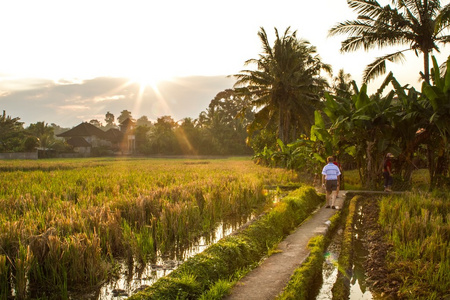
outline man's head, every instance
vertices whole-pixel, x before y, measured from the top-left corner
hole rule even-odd
[[[395,156],[391,153],[387,153],[386,157],[388,158],[392,158]]]
[[[329,156],[328,158],[327,156],[327,161],[328,163],[332,163],[334,160],[335,159],[331,156]]]

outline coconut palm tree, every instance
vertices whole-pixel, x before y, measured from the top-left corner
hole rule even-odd
[[[352,92],[352,79],[350,74],[346,73],[345,73],[344,69],[340,69],[337,76],[336,75],[333,79],[332,89],[335,94],[339,97],[350,97],[350,96]]]
[[[392,5],[381,6],[376,0],[348,0],[348,6],[358,13],[357,20],[350,20],[339,23],[330,30],[329,34],[332,36],[342,34],[350,35],[347,39],[342,42],[341,52],[350,52],[362,48],[367,51],[371,49],[400,45],[405,45],[407,48],[377,58],[366,67],[363,76],[364,83],[386,72],[386,61],[396,62],[405,60],[404,51],[413,50],[417,56],[422,52],[424,62],[422,78],[429,83],[429,58],[433,50],[439,52],[438,43],[444,44],[450,42],[450,35],[446,34],[450,25],[450,3],[442,8],[439,0],[391,0]]]
[[[295,139],[297,134],[297,130],[309,131],[314,118],[314,109],[319,103],[320,93],[327,84],[325,79],[319,75],[322,70],[331,72],[331,67],[323,63],[316,53],[316,48],[304,40],[297,39],[295,31],[291,33],[288,27],[281,37],[275,27],[276,39],[274,45],[270,45],[265,29],[261,28],[258,34],[263,46],[263,52],[258,59],[249,59],[245,65],[256,64],[257,70],[243,70],[235,76],[237,80],[235,87],[238,93],[244,95],[252,100],[252,105],[258,109],[253,124],[249,125],[249,130],[266,128],[276,124],[279,139],[285,144]]]

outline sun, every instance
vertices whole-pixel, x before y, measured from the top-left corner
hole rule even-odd
[[[158,85],[162,80],[161,78],[152,74],[147,73],[144,73],[136,75],[132,76],[129,76],[131,81],[138,84],[139,85],[141,89],[151,88],[153,89],[157,89]]]
[[[163,94],[163,90],[160,90],[161,83],[175,80],[174,78],[166,77],[165,78],[161,72],[157,77],[153,74],[148,72],[142,72],[144,73],[139,73],[132,76],[126,76],[129,80],[127,85],[132,85],[137,86],[138,90],[135,96],[134,107],[132,107],[132,111],[139,114],[146,114],[141,110],[146,104],[153,103],[151,104],[162,108],[166,114],[170,114],[170,108]]]

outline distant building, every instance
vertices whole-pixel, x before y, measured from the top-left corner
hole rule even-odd
[[[114,128],[104,131],[89,123],[84,122],[69,130],[57,135],[59,137],[63,137],[69,145],[73,146],[74,151],[84,156],[91,156],[94,148],[108,149],[111,153],[120,154],[133,154],[135,151],[135,122],[128,118],[120,124],[120,130]]]

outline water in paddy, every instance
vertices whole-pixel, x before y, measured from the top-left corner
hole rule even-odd
[[[158,256],[157,261],[140,268],[136,265],[128,266],[125,263],[121,265],[121,275],[118,279],[103,285],[101,289],[93,294],[84,296],[83,299],[94,299],[98,300],[107,299],[122,299],[130,296],[150,286],[160,278],[169,274],[188,258],[202,252],[208,247],[223,238],[231,234],[247,223],[253,220],[257,216],[252,214],[248,216],[239,217],[227,222],[220,222],[214,231],[209,235],[199,238],[186,248],[180,249],[176,249],[168,256]],[[266,196],[274,203],[279,202],[287,193],[279,189],[269,189],[265,191]]]
[[[364,265],[366,258],[369,253],[364,246],[365,233],[363,225],[364,223],[364,219],[363,206],[359,204],[356,215],[354,223],[353,258],[352,277],[350,281],[350,300],[368,300],[373,299],[372,294],[368,288],[366,282],[365,270]]]
[[[150,286],[160,278],[168,275],[187,259],[197,254],[202,252],[211,245],[217,242],[224,237],[229,235],[240,228],[240,227],[253,219],[256,215],[251,215],[234,220],[231,222],[220,222],[213,233],[207,236],[201,237],[193,242],[190,246],[183,249],[175,249],[169,256],[163,256],[159,255],[156,261],[143,267],[135,265],[128,266],[125,262],[121,266],[121,274],[119,278],[104,285],[100,290],[92,294],[83,296],[84,299],[124,299]]]
[[[332,299],[332,294],[331,290],[336,280],[338,272],[337,264],[340,253],[342,237],[342,229],[339,229],[333,238],[326,251],[325,256],[325,260],[323,265],[322,274],[322,285],[318,294],[315,300],[327,300]]]
[[[373,299],[372,293],[371,293],[366,284],[366,279],[364,265],[368,253],[363,244],[365,233],[363,229],[364,219],[363,207],[359,205],[355,218],[354,224],[353,257],[352,276],[350,280],[350,300],[369,300]],[[332,299],[332,289],[338,274],[338,260],[341,248],[342,234],[341,228],[333,238],[325,254],[325,260],[322,272],[322,285],[317,297],[316,300],[327,300]]]

